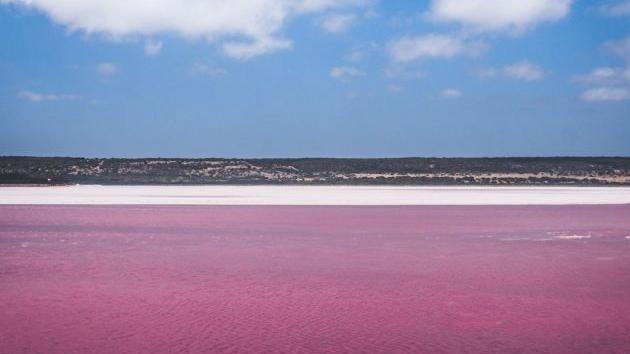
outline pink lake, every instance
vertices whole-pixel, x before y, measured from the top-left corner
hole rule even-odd
[[[402,353],[630,353],[630,205],[604,206],[429,206],[407,207],[160,206],[0,206],[0,353]]]

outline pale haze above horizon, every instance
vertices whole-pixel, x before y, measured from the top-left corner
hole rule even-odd
[[[479,0],[204,0],[107,1],[93,0],[0,0],[0,155],[115,157],[388,157],[417,156],[462,157],[503,156],[630,156],[630,0],[525,0],[503,1]]]

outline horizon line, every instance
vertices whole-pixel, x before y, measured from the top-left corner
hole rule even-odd
[[[160,156],[153,156],[149,157],[145,156],[136,157],[114,156],[105,157],[101,156],[72,156],[50,155],[0,155],[1,159],[10,158],[52,158],[85,159],[132,159],[136,160],[149,159],[168,159],[191,160],[304,160],[309,159],[354,160],[404,159],[568,159],[572,158],[585,159],[607,158],[628,159],[630,156],[612,155],[514,155],[492,156],[416,156],[390,156],[368,157],[321,156],[280,157],[219,157],[215,156],[203,157]]]

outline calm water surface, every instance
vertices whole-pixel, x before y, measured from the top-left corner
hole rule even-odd
[[[182,206],[0,206],[0,353],[167,353],[186,352],[245,353],[252,352],[385,353],[408,352],[477,353],[538,352],[561,353],[630,353],[630,206],[304,207]]]

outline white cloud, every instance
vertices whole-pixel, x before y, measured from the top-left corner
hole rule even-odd
[[[355,16],[352,14],[333,14],[325,17],[321,23],[322,28],[326,31],[330,33],[343,33],[353,24],[355,20]]]
[[[543,79],[545,75],[544,71],[538,66],[528,61],[522,61],[509,65],[505,66],[503,69],[504,74],[510,77],[517,79],[528,81],[535,81]]]
[[[596,88],[590,89],[584,92],[581,97],[583,100],[591,102],[612,102],[630,100],[630,90],[625,88],[605,87],[598,87]]]
[[[600,7],[600,11],[604,14],[608,16],[626,16],[630,15],[630,1],[623,1],[618,3],[610,4],[605,4]]]
[[[618,40],[614,40],[608,41],[604,43],[604,47],[610,51],[614,54],[624,59],[625,60],[630,62],[630,36],[626,37],[626,38]]]
[[[155,56],[161,53],[161,51],[163,47],[163,45],[161,41],[155,41],[151,39],[146,39],[144,47],[144,51],[147,56]]]
[[[429,8],[424,17],[436,22],[453,23],[462,26],[456,34],[430,34],[413,37],[406,37],[390,42],[389,52],[394,61],[401,63],[409,62],[424,58],[449,58],[463,54],[478,55],[486,49],[487,45],[481,40],[487,32],[509,32],[518,33],[523,32],[534,27],[540,23],[560,20],[568,15],[573,0],[512,0],[508,1],[488,0],[431,0]],[[533,69],[516,67],[506,75],[515,75],[519,78],[530,80],[538,79],[542,77],[541,73],[526,72],[520,69]]]
[[[610,102],[630,100],[630,90],[627,86],[630,82],[630,66],[625,68],[615,67],[603,67],[597,68],[586,74],[576,75],[572,77],[572,81],[583,84],[596,86],[582,93],[581,98],[586,101],[595,102]]]
[[[98,64],[97,68],[97,72],[101,75],[105,76],[109,76],[117,74],[118,70],[118,66],[114,64],[109,62],[106,62]]]
[[[60,94],[40,93],[32,91],[27,90],[17,91],[17,97],[33,102],[53,101],[68,100],[72,100],[79,99],[81,96],[70,94]]]
[[[204,39],[210,42],[229,41],[222,46],[227,55],[245,60],[253,56],[291,47],[291,41],[280,35],[287,21],[293,17],[315,13],[333,9],[340,10],[355,6],[365,6],[370,0],[153,0],[149,1],[109,0],[0,0],[0,4],[13,4],[44,13],[53,21],[66,27],[72,31],[81,31],[88,34],[101,34],[111,38],[144,37],[167,33],[195,39]]]
[[[202,62],[197,62],[193,65],[192,72],[195,75],[201,75],[205,76],[216,77],[221,76],[227,74],[226,70],[222,68],[214,67]]]
[[[489,67],[476,70],[475,75],[484,78],[491,78],[501,76],[527,81],[535,81],[543,79],[545,75],[544,70],[537,65],[527,60],[523,60],[512,64],[507,65],[501,68],[497,68]]]
[[[479,43],[469,43],[464,41],[457,36],[441,34],[429,34],[413,37],[403,37],[390,42],[387,48],[389,54],[395,62],[404,63],[426,58],[449,58],[464,54],[473,55],[478,53],[483,49],[483,45]]]
[[[353,78],[360,77],[365,75],[365,73],[353,67],[333,67],[330,72],[330,76],[334,79],[341,81],[348,81]]]
[[[507,30],[521,32],[533,27],[538,23],[556,21],[565,17],[570,11],[572,0],[512,0],[508,1],[486,0],[432,0],[427,14],[430,19],[441,22],[457,23],[477,31],[498,31]]]
[[[447,88],[449,89],[445,89],[440,92],[440,96],[443,98],[451,98],[451,99],[455,98],[459,98],[462,96],[462,92],[460,90],[451,88]]]
[[[574,82],[590,86],[593,86],[581,94],[581,98],[586,101],[593,102],[613,102],[630,100],[630,36],[623,39],[609,41],[604,43],[604,47],[614,54],[627,61],[626,67],[599,67],[586,74],[575,75],[570,79]]]
[[[369,4],[373,1],[369,0],[284,0],[287,2],[293,7],[300,13],[311,13],[334,8],[339,7],[360,6],[364,6]]]

